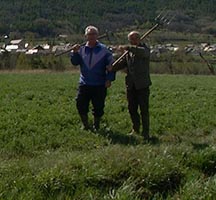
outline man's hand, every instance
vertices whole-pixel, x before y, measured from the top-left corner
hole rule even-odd
[[[112,71],[113,67],[114,66],[110,65],[106,67],[107,71],[110,72]]]
[[[128,46],[126,45],[119,45],[117,48],[119,52],[123,53],[125,53],[123,52],[128,50]]]
[[[105,87],[108,88],[111,86],[111,81],[109,80],[108,79],[105,83]]]
[[[72,49],[72,52],[77,53],[79,51],[80,47],[80,45],[78,44],[74,44],[76,45],[73,45],[71,49]]]

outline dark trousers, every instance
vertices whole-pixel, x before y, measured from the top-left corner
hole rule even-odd
[[[140,115],[141,113],[142,129],[142,133],[147,135],[148,133],[149,135],[149,98],[150,92],[149,87],[137,90],[136,90],[134,86],[132,88],[128,88],[127,91],[128,108],[133,125],[133,129],[138,132],[139,132],[140,124]],[[140,109],[140,113],[139,115],[138,109]]]
[[[105,86],[94,86],[80,85],[78,91],[77,97],[76,100],[76,104],[78,111],[80,115],[87,115],[87,114],[89,111],[89,106],[90,102],[92,103],[93,107],[92,112],[95,118],[96,117],[101,117],[104,113],[105,100],[107,92],[107,88],[106,90]]]

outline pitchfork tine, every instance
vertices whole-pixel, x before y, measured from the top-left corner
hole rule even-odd
[[[158,15],[157,17],[156,15],[155,21],[157,21],[160,17],[161,19],[162,14],[164,13],[166,8],[164,8]]]
[[[173,15],[167,23],[167,25],[169,25],[175,17],[175,15]]]
[[[164,22],[165,19],[166,21],[166,18],[169,12],[167,11],[161,18],[160,20]]]

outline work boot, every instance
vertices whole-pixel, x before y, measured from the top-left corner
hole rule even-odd
[[[97,131],[98,129],[99,131],[100,125],[100,117],[94,117],[94,120],[93,129]]]
[[[80,115],[83,126],[84,131],[85,130],[88,130],[89,129],[88,116],[86,115]]]
[[[138,135],[139,134],[139,130],[133,129],[132,129],[130,133],[127,135],[136,135],[134,134]]]
[[[139,132],[140,128],[140,126],[139,122],[135,122],[137,123],[133,123],[133,127],[130,133],[128,134],[130,135],[139,134],[140,130]]]
[[[138,113],[136,114],[131,115],[132,125],[132,131],[131,132],[135,133],[139,133],[140,131],[140,117]]]
[[[149,141],[150,137],[148,132],[144,132],[143,130],[142,134],[144,138],[145,141]]]

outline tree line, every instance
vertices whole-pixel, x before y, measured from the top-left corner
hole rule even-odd
[[[20,35],[28,36],[32,34],[37,37],[54,37],[59,34],[71,34],[83,32],[84,27],[89,24],[93,24],[99,27],[103,31],[107,29],[112,30],[121,29],[132,25],[136,25],[138,26],[147,23],[152,23],[154,19],[163,8],[170,10],[176,13],[176,17],[175,22],[171,28],[178,31],[186,31],[196,32],[203,31],[212,34],[216,34],[215,21],[216,0],[134,0],[108,0],[104,1],[96,0],[86,0],[82,1],[78,0],[63,0],[59,1],[55,0],[33,0],[29,1],[23,0],[1,0],[0,5],[1,10],[0,17],[0,35],[8,34],[12,34],[18,37]]]

